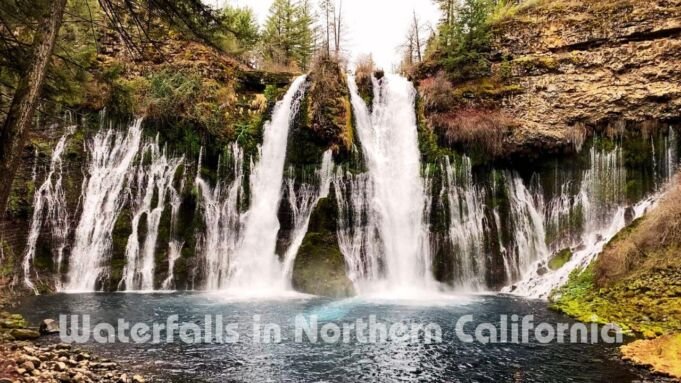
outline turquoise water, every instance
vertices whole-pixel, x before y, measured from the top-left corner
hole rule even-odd
[[[464,315],[473,315],[474,323],[469,323],[466,332],[472,334],[474,324],[488,321],[499,326],[501,314],[534,315],[534,323],[574,323],[571,319],[547,309],[546,303],[507,296],[487,295],[430,300],[423,302],[361,299],[333,300],[314,297],[298,297],[267,300],[242,300],[207,294],[175,293],[171,294],[96,294],[40,296],[27,298],[19,309],[31,322],[36,323],[45,318],[58,318],[60,314],[89,314],[93,324],[104,322],[115,324],[120,317],[130,322],[165,323],[169,316],[178,315],[180,321],[204,325],[205,315],[222,315],[224,322],[238,325],[239,340],[235,343],[184,344],[176,336],[171,343],[149,344],[99,344],[92,341],[82,346],[104,356],[126,363],[168,382],[253,382],[274,381],[307,382],[405,381],[456,382],[628,382],[641,381],[640,372],[618,360],[616,346],[601,344],[541,344],[533,339],[527,344],[500,344],[462,343],[455,335],[455,322]],[[372,315],[381,323],[438,324],[442,330],[442,343],[426,344],[424,336],[414,341],[391,341],[373,344],[360,342],[356,336],[350,336],[348,344],[341,341],[329,344],[322,341],[313,343],[303,336],[303,342],[295,342],[295,317],[301,313],[305,319],[317,318],[320,326],[327,323],[356,323],[357,318],[368,322]],[[254,342],[252,328],[254,315],[259,315],[262,324],[273,323],[281,327],[282,341],[272,343]],[[46,342],[59,342],[59,335],[47,338]]]

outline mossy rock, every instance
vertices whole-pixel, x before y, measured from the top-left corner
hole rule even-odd
[[[354,295],[353,284],[347,276],[345,260],[339,248],[335,230],[336,214],[335,204],[331,197],[320,201],[311,218],[308,232],[300,249],[294,264],[292,283],[294,288],[298,291],[310,294],[324,296],[341,298]]]
[[[29,325],[22,316],[18,314],[11,314],[4,312],[0,314],[0,328],[9,329],[20,329],[25,328]]]
[[[23,329],[13,329],[8,332],[14,339],[19,340],[33,340],[39,338],[40,336],[39,332],[34,330],[29,329],[25,329],[21,328]]]
[[[566,248],[553,255],[549,261],[548,266],[550,270],[557,270],[561,268],[568,262],[569,262],[573,255],[571,249]]]

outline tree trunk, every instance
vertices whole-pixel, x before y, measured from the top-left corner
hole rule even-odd
[[[335,42],[335,52],[337,57],[341,56],[340,55],[341,36],[342,20],[342,0],[340,0],[338,12],[337,21],[335,28],[336,33],[335,36],[336,41]],[[335,15],[333,19],[336,19]]]
[[[422,62],[421,47],[420,35],[419,30],[419,23],[414,9],[413,13],[414,23],[415,40],[416,46],[417,58],[419,63]]]
[[[32,59],[26,71],[20,79],[5,121],[0,132],[0,216],[4,216],[12,185],[23,149],[33,118],[45,78],[47,68],[51,58],[63,17],[67,0],[53,0],[48,13],[40,23],[34,37]]]

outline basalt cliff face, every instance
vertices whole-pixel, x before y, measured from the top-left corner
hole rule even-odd
[[[532,157],[539,154],[573,152],[591,132],[608,128],[640,128],[641,123],[678,121],[681,115],[681,3],[677,0],[644,1],[634,0],[612,1],[553,1],[529,1],[515,8],[492,25],[491,52],[491,67],[487,76],[452,84],[450,90],[442,89],[443,74],[437,75],[438,68],[425,65],[424,72],[429,74],[420,80],[425,100],[436,104],[429,109],[426,102],[426,115],[430,127],[440,135],[442,141],[456,147],[480,146],[485,137],[493,141],[481,148],[494,158]]]

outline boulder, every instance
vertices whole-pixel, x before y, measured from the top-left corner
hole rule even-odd
[[[36,339],[40,337],[40,333],[37,331],[29,329],[10,329],[9,334],[17,340],[32,340]]]
[[[39,330],[40,334],[45,335],[59,333],[60,330],[58,322],[52,319],[44,319],[40,324]]]

